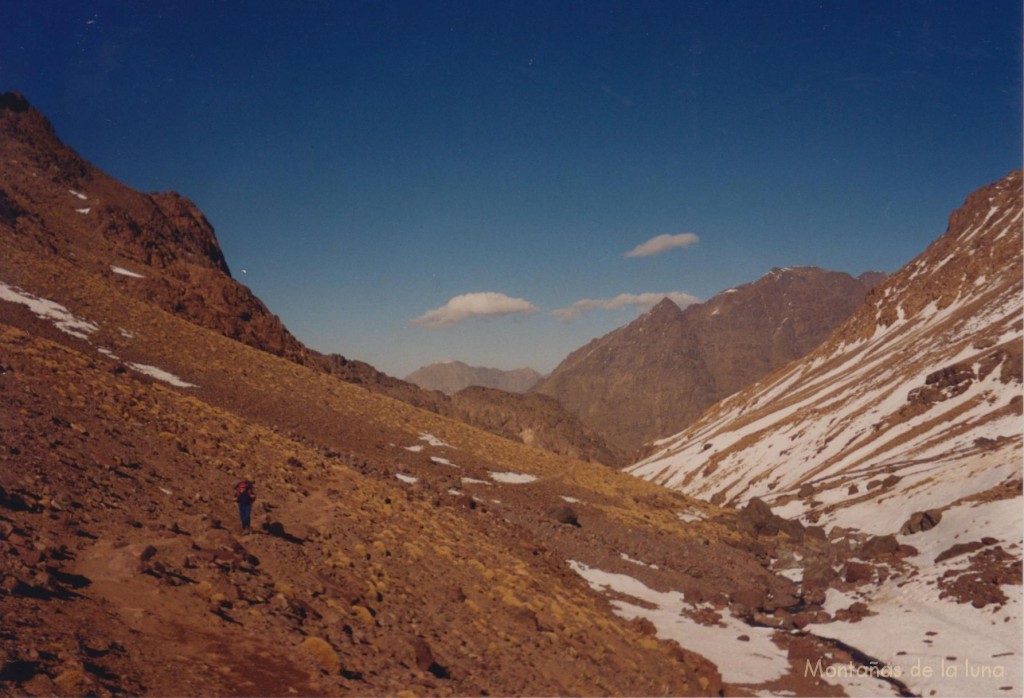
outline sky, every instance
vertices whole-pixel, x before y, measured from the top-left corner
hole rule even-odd
[[[667,295],[683,306],[756,279],[778,266],[811,265],[856,275],[868,270],[897,271],[944,231],[948,215],[970,192],[1021,167],[1021,6],[1019,1],[759,0],[571,1],[177,1],[3,0],[0,4],[0,90],[18,90],[50,118],[62,140],[104,171],[140,191],[176,191],[195,201],[213,225],[234,277],[251,288],[300,340],[320,351],[359,359],[399,378],[432,361],[460,360],[475,366],[551,371],[568,353],[630,321]]]

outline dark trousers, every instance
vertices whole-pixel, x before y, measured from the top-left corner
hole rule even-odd
[[[252,503],[248,504],[239,504],[239,513],[243,530],[249,530],[250,526],[251,513],[252,509]]]

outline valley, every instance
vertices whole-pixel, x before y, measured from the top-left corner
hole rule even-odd
[[[308,350],[230,271],[206,219],[183,196],[134,193],[78,157],[21,95],[0,98],[0,454],[0,694],[21,695],[1013,695],[1021,690],[1021,386],[1020,173],[975,195],[929,252],[868,292],[807,357],[791,356],[735,395],[697,414],[685,431],[645,445],[643,460],[617,471],[599,430],[575,424],[550,397],[471,389],[460,402],[381,374],[369,366]],[[252,536],[241,535],[231,487],[245,477],[258,489]]]

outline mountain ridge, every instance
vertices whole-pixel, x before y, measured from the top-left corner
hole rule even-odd
[[[435,362],[422,367],[405,376],[405,380],[427,390],[435,390],[450,395],[473,386],[497,389],[512,393],[525,393],[542,378],[541,374],[529,367],[511,370],[505,370],[486,367],[472,366],[460,361]]]
[[[39,244],[55,255],[72,255],[98,273],[107,274],[117,265],[124,289],[142,300],[243,343],[438,414],[457,416],[450,397],[383,373],[370,364],[335,354],[322,354],[303,345],[249,288],[232,277],[211,224],[193,202],[174,192],[145,195],[122,184],[88,162],[60,140],[50,121],[19,93],[9,92],[0,97],[0,133],[6,134],[0,148],[8,165],[0,173],[0,216],[22,234],[12,242],[28,252]],[[516,418],[550,447],[596,459],[608,451],[603,444],[595,444],[595,436],[568,429],[568,419],[545,423],[551,409],[531,412],[533,403],[494,396],[504,413],[517,408],[522,412]],[[467,419],[480,412],[476,409],[457,412]],[[7,281],[17,283],[20,277],[13,273]],[[519,438],[506,431],[501,432],[509,438]]]
[[[554,397],[627,455],[652,439],[669,435],[699,416],[704,409],[777,367],[808,352],[856,308],[868,290],[867,283],[842,272],[831,272],[811,267],[792,267],[772,270],[758,280],[720,293],[708,301],[681,309],[667,298],[632,322],[594,340],[574,352],[532,390]],[[877,274],[862,275],[868,282],[876,280]]]

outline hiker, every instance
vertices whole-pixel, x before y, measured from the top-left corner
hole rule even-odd
[[[242,480],[236,484],[234,492],[238,504],[243,536],[250,534],[250,525],[252,506],[253,502],[256,498],[254,482],[249,480]]]

